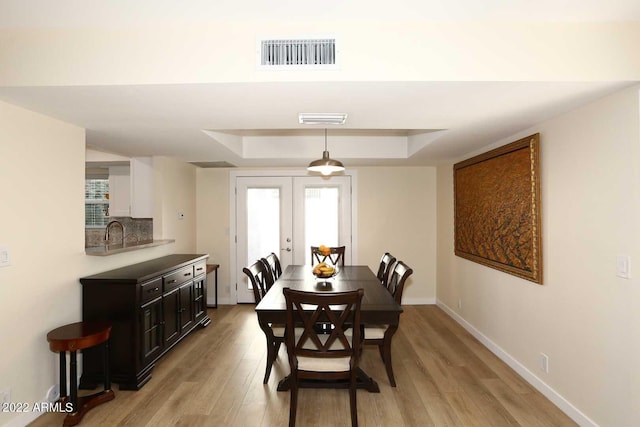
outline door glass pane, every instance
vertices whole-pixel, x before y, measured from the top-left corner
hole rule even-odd
[[[280,188],[248,188],[247,193],[247,258],[246,265],[250,265],[272,252],[279,254],[280,236]],[[250,281],[247,286],[251,288]]]
[[[305,214],[304,222],[305,226],[305,232],[306,264],[311,264],[310,247],[323,245],[328,246],[339,246],[339,189],[335,187],[305,187],[305,206],[304,210]]]

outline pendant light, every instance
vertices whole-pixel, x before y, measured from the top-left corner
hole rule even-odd
[[[345,170],[344,165],[340,161],[329,158],[329,153],[327,149],[327,130],[325,127],[325,148],[323,152],[322,159],[316,160],[311,162],[308,167],[308,171],[314,172],[318,172],[325,176],[330,175],[335,172],[340,172]]]

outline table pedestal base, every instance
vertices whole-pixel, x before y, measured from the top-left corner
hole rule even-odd
[[[91,395],[78,397],[77,400],[77,408],[76,412],[68,414],[63,421],[63,426],[74,426],[80,423],[85,414],[91,409],[101,404],[114,399],[116,394],[111,390],[105,390]],[[69,396],[59,399],[63,404],[71,400]]]
[[[328,381],[320,380],[311,380],[305,379],[299,381],[299,388],[340,388],[349,389],[349,381],[347,380]],[[362,369],[358,368],[357,373],[357,389],[364,389],[372,393],[379,393],[380,391],[379,387],[376,381],[365,373]],[[288,375],[278,383],[277,391],[290,391],[290,376]]]

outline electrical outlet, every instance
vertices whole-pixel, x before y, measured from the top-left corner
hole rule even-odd
[[[545,373],[549,373],[549,357],[544,353],[540,353],[540,365],[542,369]]]
[[[47,401],[52,403],[57,401],[60,397],[59,385],[55,385],[51,387],[50,387],[47,393]]]
[[[458,301],[458,309],[461,309],[462,307],[462,301],[460,298]]]
[[[11,391],[8,387],[4,389],[0,390],[0,404],[7,404],[11,403]]]

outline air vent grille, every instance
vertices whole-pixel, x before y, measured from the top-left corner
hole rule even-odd
[[[331,38],[325,38],[323,39],[278,39],[262,40],[260,50],[260,65],[264,67],[286,67],[311,66],[315,67],[320,66],[335,66],[337,53],[336,46],[336,40]]]
[[[215,161],[213,162],[189,162],[192,164],[198,167],[203,168],[235,168],[236,166],[232,164],[225,161]]]

